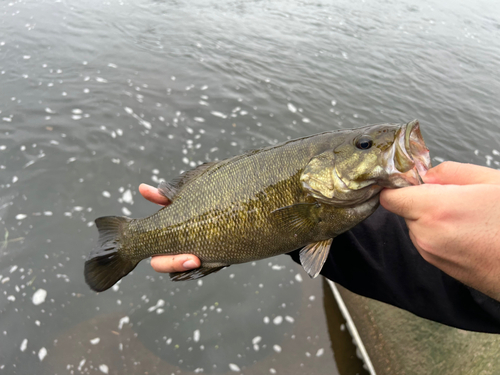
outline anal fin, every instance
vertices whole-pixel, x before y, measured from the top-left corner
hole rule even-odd
[[[313,278],[317,277],[321,270],[325,262],[329,252],[333,239],[330,239],[313,243],[308,245],[300,250],[300,260],[303,267],[312,279]]]
[[[198,279],[219,271],[228,266],[223,266],[219,267],[212,267],[214,268],[202,267],[188,271],[180,272],[173,272],[169,274],[172,281],[176,281],[193,280]]]

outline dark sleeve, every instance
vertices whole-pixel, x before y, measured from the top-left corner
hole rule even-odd
[[[335,238],[321,274],[355,293],[393,305],[408,311],[418,316],[451,326],[467,330],[494,333],[500,333],[500,302],[466,286],[425,261],[420,255],[409,238],[405,220],[380,207],[373,215],[349,231]],[[295,261],[299,263],[299,250],[289,253]]]

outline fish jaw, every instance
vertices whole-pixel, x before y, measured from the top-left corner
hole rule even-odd
[[[426,146],[420,130],[419,122],[414,120],[401,126],[396,133],[396,137],[392,147],[388,150],[386,155],[387,161],[386,169],[388,177],[378,183],[381,187],[397,188],[415,185],[423,184],[422,178],[431,167],[429,151]]]

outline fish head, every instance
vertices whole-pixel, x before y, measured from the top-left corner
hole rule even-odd
[[[342,142],[331,149],[313,158],[302,172],[301,181],[304,189],[316,199],[325,203],[347,206],[354,205],[367,200],[378,193],[384,187],[396,188],[421,184],[423,176],[431,166],[429,152],[423,139],[418,121],[414,120],[406,124],[380,124],[347,131],[344,135]]]

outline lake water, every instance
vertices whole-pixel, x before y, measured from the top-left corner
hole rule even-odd
[[[250,374],[362,374],[348,335],[321,280],[312,280],[286,256],[232,267],[198,281],[173,283],[144,263],[112,290],[96,295],[83,281],[83,263],[96,238],[95,218],[106,215],[149,216],[158,208],[140,197],[136,190],[141,181],[155,185],[205,161],[221,159],[252,149],[327,130],[357,127],[370,123],[403,122],[418,118],[435,164],[448,159],[500,168],[500,61],[500,3],[491,1],[249,1],[170,1],[148,0],[114,1],[1,1],[0,5],[0,372],[11,374],[76,374],[80,373],[147,374],[239,373]]]

